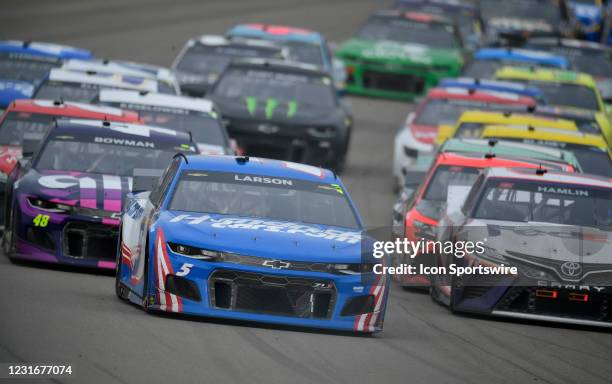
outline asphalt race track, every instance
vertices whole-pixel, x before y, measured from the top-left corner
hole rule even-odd
[[[384,333],[369,337],[240,323],[149,315],[136,307],[120,303],[115,297],[112,276],[13,264],[0,255],[0,362],[72,363],[77,377],[58,382],[133,383],[400,383],[492,383],[612,383],[612,332],[593,329],[456,316],[421,293],[392,288]],[[0,16],[0,37],[61,42],[93,49],[98,57],[120,58],[168,65],[188,37],[203,33],[220,34],[235,23],[253,21],[301,26],[322,31],[334,42],[348,38],[371,11],[385,5],[374,0],[184,0],[180,1],[146,0],[3,0]],[[393,137],[412,104],[352,97],[356,123],[347,169],[343,178],[370,227],[388,225],[393,199],[390,175]]]

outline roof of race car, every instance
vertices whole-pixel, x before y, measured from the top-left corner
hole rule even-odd
[[[334,173],[329,170],[308,165],[286,161],[250,157],[218,156],[200,156],[195,155],[187,157],[188,163],[183,162],[182,168],[187,170],[229,172],[245,173],[278,177],[285,177],[316,182],[321,182],[338,183],[339,180]]]
[[[62,58],[66,59],[73,58],[88,59],[93,58],[93,54],[89,51],[84,49],[71,46],[40,42],[35,42],[11,40],[0,41],[0,52],[9,52],[26,53],[34,55],[48,56]]]
[[[135,140],[152,142],[166,146],[171,147],[179,146],[185,150],[191,150],[195,153],[195,148],[188,133],[174,131],[166,128],[137,124],[81,119],[60,119],[52,130],[53,136],[64,135],[72,135],[76,136],[97,134],[106,137],[110,137],[123,138],[130,137]]]
[[[609,51],[612,49],[605,45],[595,42],[582,40],[561,38],[549,37],[535,37],[527,40],[527,45],[532,44],[542,46],[554,46],[571,48],[595,50]]]
[[[527,139],[557,142],[595,147],[608,152],[608,146],[604,139],[598,135],[589,134],[577,131],[562,130],[550,128],[533,127],[522,125],[487,125],[483,130],[481,134],[481,138],[492,138],[513,139]]]
[[[542,182],[543,183],[562,183],[583,185],[595,187],[600,187],[612,189],[612,179],[595,175],[576,173],[571,173],[552,171],[548,171],[542,174],[537,173],[526,169],[516,168],[493,167],[485,171],[486,178],[508,178]]]
[[[13,101],[6,111],[35,113],[79,118],[102,119],[131,122],[137,122],[139,118],[138,114],[134,112],[117,108],[104,106],[73,102],[68,102],[39,99],[21,99]]]
[[[476,168],[501,167],[538,167],[543,160],[539,159],[500,157],[493,157],[487,156],[483,153],[464,153],[444,152],[437,155],[435,162],[438,165],[462,166]],[[560,165],[554,164],[558,167]]]
[[[514,93],[490,91],[486,90],[476,90],[454,87],[448,87],[444,88],[431,88],[427,94],[426,98],[437,99],[452,99],[471,100],[504,104],[535,105],[535,101],[533,98],[529,97],[520,96]]]
[[[537,114],[539,113],[552,114],[558,115],[563,118],[572,119],[572,118],[581,119],[595,119],[596,115],[596,112],[589,110],[576,108],[572,107],[554,106],[548,106],[538,105],[528,109],[527,113],[533,113]]]
[[[282,47],[269,40],[255,39],[243,38],[239,36],[237,37],[227,37],[219,35],[200,35],[202,36],[195,37],[188,40],[187,45],[192,46],[198,44],[209,46],[251,46],[266,49],[282,51]]]
[[[458,78],[446,78],[440,81],[437,86],[440,87],[453,87],[488,91],[510,93],[528,96],[540,99],[544,98],[543,92],[535,86],[508,81],[494,80],[463,77]]]
[[[394,10],[381,10],[373,13],[372,16],[383,17],[395,18],[399,18],[421,23],[432,23],[455,24],[452,20],[442,15],[432,13],[422,12]]]
[[[460,153],[464,152],[481,153],[479,154],[493,153],[500,156],[517,156],[535,159],[539,159],[555,161],[562,161],[578,167],[578,161],[571,152],[554,148],[531,144],[521,143],[506,141],[493,141],[482,139],[459,139],[453,138],[448,140],[440,147],[439,151],[443,153],[448,152]]]
[[[119,62],[106,60],[89,60],[71,59],[65,61],[60,68],[71,71],[77,71],[82,72],[93,71],[101,73],[109,73],[136,76],[146,78],[161,78],[155,73]],[[162,80],[167,80],[165,75]]]
[[[163,66],[147,63],[136,62],[125,60],[113,60],[115,63],[147,72],[154,74],[159,77],[170,77],[174,76],[173,72],[168,68]],[[101,59],[102,62],[110,60],[105,59]]]
[[[520,83],[509,81],[486,79],[475,78],[467,77],[459,77],[455,78],[445,78],[441,80],[438,84],[439,87],[449,87],[456,86],[460,87],[467,86],[475,86],[473,87],[482,86],[486,86],[504,88],[510,90],[522,91],[530,89],[537,90],[536,87]]]
[[[143,105],[173,108],[206,113],[210,113],[214,112],[214,104],[209,100],[201,98],[154,93],[129,90],[107,89],[102,89],[99,94],[99,101],[105,103],[127,103],[139,105]]]
[[[577,84],[587,86],[591,88],[596,88],[596,83],[592,76],[585,73],[563,70],[556,70],[533,67],[516,67],[506,66],[497,70],[494,77],[500,79],[533,81],[556,82],[560,83]]]
[[[474,55],[474,60],[502,60],[521,61],[528,64],[531,63],[538,65],[542,65],[553,66],[559,68],[567,68],[570,66],[570,62],[566,57],[542,51],[511,48],[481,48]]]
[[[98,85],[104,87],[121,88],[141,90],[153,92],[157,92],[158,86],[157,81],[153,79],[127,75],[90,72],[79,72],[60,69],[52,69],[48,76],[48,80],[72,83],[81,83]]]
[[[457,125],[470,122],[489,124],[510,125],[527,125],[545,127],[567,130],[578,130],[575,121],[551,117],[539,116],[533,114],[519,113],[510,111],[506,112],[482,111],[470,110],[462,113],[457,121]]]
[[[255,66],[269,68],[273,70],[276,69],[288,71],[303,72],[311,73],[315,75],[328,76],[330,75],[326,72],[321,70],[320,67],[310,64],[287,61],[275,59],[251,58],[233,59],[230,65],[233,66]]]
[[[260,38],[283,41],[298,41],[319,44],[324,40],[321,34],[315,31],[299,28],[286,26],[255,23],[250,23],[248,24],[240,24],[236,25],[227,31],[226,35],[230,37],[234,37],[238,36]]]
[[[456,8],[467,9],[477,11],[479,7],[475,4],[467,1],[461,0],[396,0],[394,6],[397,7],[409,6],[428,5],[446,7],[450,9]]]

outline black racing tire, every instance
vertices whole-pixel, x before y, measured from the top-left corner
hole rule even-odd
[[[454,275],[451,279],[451,286],[449,296],[449,306],[448,306],[450,310],[453,314],[457,314],[459,312],[456,308],[455,297],[456,297],[455,293],[455,289],[461,287],[461,283],[457,281],[455,276]]]
[[[144,274],[143,278],[144,284],[143,283],[142,302],[142,307],[145,312],[151,312],[148,306],[149,302],[148,301],[148,288],[149,254],[149,238],[147,233],[147,239],[145,242],[145,247],[144,270]]]
[[[116,295],[120,300],[125,301],[129,301],[129,290],[120,280],[122,264],[121,249],[122,238],[121,237],[121,225],[119,231],[119,235],[117,247],[116,267],[115,286],[115,291]]]
[[[15,224],[15,217],[16,213],[14,210],[11,214],[10,222],[7,227],[10,227],[9,235],[7,235],[6,227],[3,236],[3,243],[2,241],[3,250],[8,259],[12,261],[15,259],[11,256],[15,253],[15,231],[16,233]]]

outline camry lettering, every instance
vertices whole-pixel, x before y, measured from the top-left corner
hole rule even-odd
[[[235,181],[248,182],[266,184],[285,185],[292,186],[293,184],[291,180],[275,178],[263,177],[256,176],[240,175],[235,175],[234,178]]]
[[[155,144],[153,142],[133,140],[127,139],[114,138],[102,137],[95,137],[93,142],[107,144],[121,145],[137,147],[150,148],[155,148]]]

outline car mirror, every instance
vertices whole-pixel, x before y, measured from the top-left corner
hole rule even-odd
[[[133,171],[133,180],[132,191],[135,192],[152,191],[158,186],[159,180],[162,175],[163,171],[158,169],[151,169],[135,168]]]

